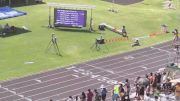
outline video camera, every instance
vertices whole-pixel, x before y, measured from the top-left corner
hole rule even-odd
[[[99,30],[104,31],[105,31],[105,28],[106,26],[102,24],[101,23],[98,27]]]
[[[103,37],[102,36],[98,38],[96,38],[96,44],[105,44],[105,41]]]
[[[104,39],[96,39],[96,43],[99,44],[105,44],[105,43]]]
[[[178,34],[178,30],[176,29],[173,29],[175,30],[171,32],[174,34]]]

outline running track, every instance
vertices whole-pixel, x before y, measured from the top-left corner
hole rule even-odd
[[[98,88],[102,85],[106,86],[109,91],[109,93],[112,88],[114,83],[118,81],[122,81],[128,78],[132,84],[136,76],[143,76],[148,73],[152,72],[156,72],[159,68],[163,68],[167,65],[168,59],[168,52],[173,52],[172,45],[171,47],[171,42],[168,42],[156,45],[142,49],[112,56],[82,63],[68,66],[66,68],[58,69],[38,74],[7,81],[0,83],[0,101],[49,101],[49,99],[53,99],[53,101],[62,101],[70,95],[78,95],[83,91],[87,91],[90,87],[91,89]],[[107,101],[111,101],[110,93],[108,95]],[[177,75],[177,78],[180,77],[180,75]],[[132,87],[132,91],[134,90]]]

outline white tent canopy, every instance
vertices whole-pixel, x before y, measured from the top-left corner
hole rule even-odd
[[[97,6],[91,5],[83,5],[71,4],[67,4],[53,3],[48,3],[46,4],[50,7],[59,8],[71,8],[84,9],[95,9],[96,7]]]

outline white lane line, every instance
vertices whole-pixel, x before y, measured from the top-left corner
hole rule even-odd
[[[123,65],[119,67],[113,68],[114,69],[122,67],[129,65],[130,65],[134,64],[138,62],[134,62],[134,63],[132,62],[131,64]],[[141,62],[145,61],[156,58],[158,57],[154,57],[152,58],[146,59],[142,61],[140,61],[137,63]],[[31,85],[20,87],[21,88],[29,87],[35,85],[37,84],[33,84]],[[72,70],[77,73],[78,73],[78,70]],[[101,72],[99,72],[95,73],[95,74],[103,72],[102,70]],[[127,69],[128,70],[134,69],[132,68],[128,69]],[[20,88],[17,88],[13,90],[19,89]],[[73,80],[75,79],[71,79],[69,80]],[[124,71],[125,73],[126,69]],[[157,56],[159,57],[158,54]],[[52,80],[47,80],[50,81]],[[58,82],[61,83],[62,83],[62,82]],[[156,62],[158,62],[157,60]],[[92,70],[94,70],[93,68]],[[68,79],[67,81],[69,81]],[[66,81],[62,81],[64,82]],[[164,55],[163,54],[163,56],[164,56]],[[160,60],[159,59],[159,61],[160,61]],[[57,79],[58,79],[58,78],[57,77]],[[32,90],[33,90],[33,89],[32,88]],[[27,92],[27,91],[26,90],[26,92]]]
[[[142,63],[149,60],[155,59],[160,57],[167,56],[166,54],[164,55],[157,55],[156,57],[144,59],[144,60],[136,62],[134,62],[127,64],[115,67],[116,68],[112,68],[112,70],[117,69],[119,68],[117,67],[123,67],[128,66],[134,64],[141,63],[142,61]],[[116,72],[115,71],[115,73],[116,73]]]
[[[20,88],[29,87],[33,85],[40,84],[38,83],[34,83],[36,84],[32,84],[27,86],[23,86],[18,88],[14,88],[13,90],[20,89]],[[133,64],[141,62],[143,61],[141,61],[137,62],[133,62],[130,64],[125,65],[121,66],[120,67],[122,67]],[[144,61],[148,60],[153,59],[158,57],[154,57],[152,58],[148,58],[144,60],[142,60]],[[118,68],[119,68],[119,65],[118,67],[113,67],[112,70]],[[73,69],[73,71],[77,73],[78,71]],[[47,80],[48,81],[54,80],[57,78],[53,79]],[[93,68],[89,70],[94,70],[94,68]],[[110,71],[108,72],[115,73],[112,71],[113,72]],[[58,77],[57,79],[60,78],[61,78],[63,77]],[[145,57],[143,56],[139,58]],[[156,52],[159,53],[161,52]],[[152,55],[152,54],[148,54],[151,55]],[[157,56],[159,57],[158,54]],[[62,76],[65,77],[67,76]],[[152,53],[154,54],[156,53]],[[138,59],[138,58],[137,57],[137,59]],[[104,68],[104,70],[105,70],[105,69]],[[68,76],[69,76],[69,75],[68,74]],[[45,82],[46,82],[46,81],[45,80]]]
[[[72,66],[65,69],[69,70],[71,69],[78,68],[76,66]]]
[[[160,46],[163,47],[168,46],[170,45],[168,43],[169,43],[173,40],[166,40],[157,44],[152,45],[155,46]],[[8,82],[9,81],[23,79],[29,76],[33,76],[36,74],[31,74],[23,77],[21,77],[15,78],[10,80],[6,80],[1,82],[0,83]],[[46,71],[44,71],[37,73],[36,75],[44,73],[47,73],[51,71],[63,70],[58,68],[60,67],[56,67],[55,69],[50,69]],[[99,59],[110,57],[112,57],[112,53],[110,56],[105,56],[97,58],[96,57],[97,61]],[[132,50],[125,53],[129,53],[134,51],[138,51],[137,52],[142,49],[138,49],[136,50]],[[91,62],[93,60],[87,60],[89,61],[85,61],[87,62]],[[67,65],[69,66],[74,65],[76,64],[70,64],[72,65]],[[28,81],[32,80],[33,79],[29,79]],[[144,48],[148,48],[149,46],[148,47],[144,47]],[[17,83],[14,83],[11,85],[15,84]],[[119,54],[114,54],[117,55]],[[62,71],[65,72],[67,71]],[[167,46],[166,44],[167,44],[168,44]],[[121,52],[120,54],[122,54]],[[64,67],[66,67],[65,65]],[[60,71],[59,73],[61,73]]]
[[[40,79],[46,77],[52,76],[57,74],[64,73],[69,71],[71,70],[66,70],[68,71],[65,71],[58,73],[51,74],[37,78],[35,79]],[[27,82],[33,80],[35,78],[27,80],[24,81],[11,84],[10,84],[4,87],[7,87],[18,84]],[[133,55],[141,54],[145,52],[148,52],[146,51],[142,52],[136,53]],[[72,66],[71,66],[71,67],[67,69],[77,68],[76,67]],[[152,50],[147,50],[150,51]],[[111,59],[114,60],[116,59]],[[165,47],[164,45],[163,47]],[[122,57],[121,56],[121,58],[122,58]]]
[[[1,87],[4,91],[5,90],[5,91],[0,92],[0,94],[8,92],[8,91],[4,89],[3,89],[1,85],[0,84],[0,89]]]
[[[160,67],[166,64],[162,64],[157,66],[156,66],[152,68],[147,68],[149,69],[153,69],[157,67]],[[108,88],[113,85],[109,85],[105,87]],[[146,71],[144,70],[142,70],[137,72],[136,73],[143,71]],[[66,99],[64,98],[60,100]],[[61,95],[60,93],[58,96]],[[133,90],[135,88],[134,86]],[[117,79],[119,78],[114,78]],[[135,74],[134,72],[133,74]],[[139,76],[138,74],[137,76]],[[38,99],[37,101],[39,101]],[[132,90],[132,89],[131,88],[131,90]],[[109,92],[108,91],[108,93],[109,93]],[[111,92],[110,91],[110,93],[111,93]]]
[[[116,60],[123,58],[124,57],[119,56],[121,57],[114,58],[112,59],[108,59],[104,61],[93,63],[93,65],[104,63]],[[133,57],[135,55],[141,54],[152,51],[154,50],[150,48],[150,50],[144,51],[146,50],[139,52],[138,51],[135,53],[129,53],[133,55],[130,55]],[[170,46],[171,45],[167,45],[159,47],[160,48],[162,48]]]
[[[89,64],[85,64],[85,65],[96,68],[97,69],[110,73],[113,74],[115,73],[111,70],[106,69],[92,65]]]
[[[134,57],[130,55],[126,56],[123,58],[126,60],[131,60],[135,58],[136,57]]]
[[[64,94],[64,91],[63,93],[60,93],[52,96],[46,97],[36,100],[34,101],[37,101],[45,99],[52,97],[58,96],[62,94]],[[78,90],[82,88],[84,88],[85,87],[81,87],[81,88],[79,88],[67,91],[68,92],[65,92],[66,93],[76,90]],[[165,64],[161,65],[163,64],[156,66],[152,68],[148,68],[150,69],[153,69],[164,65]],[[137,73],[144,71],[145,70],[141,70],[133,73],[132,72],[131,75]],[[112,79],[118,79],[119,77],[115,78]],[[108,87],[113,85],[108,85],[110,86],[105,86]],[[125,77],[128,75],[125,76],[123,77]],[[128,76],[129,75],[130,75],[129,73]],[[96,83],[95,82],[95,84],[96,84]],[[67,96],[68,96],[68,95],[67,94]],[[63,99],[64,99],[64,98],[63,97]]]
[[[9,92],[13,94],[13,95],[2,97],[0,99],[2,99],[12,96],[16,95],[20,97],[22,98],[20,99],[25,99],[29,101],[30,100],[31,101],[33,101],[29,99],[31,98],[25,97],[24,96],[24,95],[19,94],[14,91],[7,89],[9,88],[1,87],[2,88]]]
[[[140,68],[147,69],[147,67],[145,66],[143,66]]]
[[[36,95],[43,94],[43,93],[50,92],[50,91],[58,90],[58,89],[54,89],[54,90],[46,91],[47,92],[39,93],[39,94],[36,94]],[[124,76],[118,76],[119,77],[122,78],[122,77],[125,77],[129,75],[131,75],[137,72],[135,72]],[[60,88],[58,88],[61,89],[61,88],[69,87],[69,85],[68,86],[65,86]],[[159,62],[160,60],[153,62],[152,63],[156,63],[156,62]],[[87,80],[83,82],[91,81],[91,79],[90,80]],[[117,73],[125,72],[125,71],[121,71]],[[27,97],[32,97],[32,96],[35,96],[35,95],[32,95]],[[104,76],[107,76],[112,74],[109,74]],[[76,83],[76,84],[80,84],[80,83]],[[139,67],[138,65],[136,68]],[[71,87],[72,85],[75,85],[75,84],[72,84]],[[149,68],[149,69],[152,69],[152,68]],[[163,59],[164,61],[165,59]],[[46,86],[47,88],[48,86]],[[35,90],[37,90],[36,88]],[[151,64],[151,63],[148,63]],[[133,69],[133,68],[130,68]],[[130,70],[130,69],[127,69]],[[45,87],[42,87],[45,88]],[[40,88],[37,88],[40,89]],[[22,94],[22,93],[19,93]],[[162,61],[162,60],[161,60]],[[148,64],[147,64],[148,65]],[[143,70],[144,71],[144,70]],[[139,72],[139,71],[138,72]],[[54,85],[54,84],[53,84]],[[50,85],[49,86],[50,86]],[[27,91],[28,92],[28,91]],[[23,93],[24,93],[24,92]]]
[[[142,58],[153,55],[159,53],[163,53],[161,52],[154,52],[154,53],[146,55],[141,55],[141,57],[140,58]],[[120,63],[122,62],[115,62],[117,63],[113,63],[106,65],[100,67],[106,67],[115,65]],[[139,59],[139,57],[137,58],[135,59]],[[157,57],[158,57],[158,56],[157,55]],[[146,58],[146,60],[147,60],[147,59]],[[129,61],[129,60],[128,59],[128,61]]]
[[[52,79],[48,80],[42,83],[45,83],[55,80],[59,79],[70,76],[69,74],[68,76],[64,76]],[[34,85],[38,84],[40,83],[34,83],[36,84],[26,85],[28,86],[24,86],[17,88],[12,89],[14,90],[21,89],[26,87],[30,87]],[[61,83],[66,82],[64,81],[60,82],[58,83]],[[69,79],[72,80],[74,79]],[[67,81],[69,81],[68,79]]]
[[[74,77],[79,78],[79,76],[74,74],[71,75],[74,76]]]
[[[40,87],[36,89],[28,90],[28,91],[22,92],[20,94],[26,93],[26,92],[33,91],[33,90],[41,89],[41,88],[45,88],[50,86],[54,86],[54,85],[60,84],[60,83],[55,83],[56,84],[48,85],[48,86]],[[139,68],[140,66],[134,67],[134,68],[130,68],[123,71],[121,71],[116,73],[122,73],[129,70],[128,70],[135,69],[135,68]],[[163,60],[166,60],[166,59],[159,60],[151,63],[149,63],[145,65],[152,64],[152,63],[155,63]],[[104,75],[104,76],[108,76],[112,74]],[[82,76],[81,78],[83,78],[88,76]],[[94,74],[98,74],[102,72],[99,72]],[[68,80],[63,82],[71,81],[71,80]],[[121,75],[120,77],[122,77]],[[75,80],[74,78],[73,80]],[[86,80],[89,81],[89,80]],[[61,82],[62,83],[62,82]]]
[[[146,70],[141,70],[136,72],[131,73],[123,76],[120,76],[115,78],[112,78],[112,79],[117,79],[118,78],[126,77],[127,76],[135,74],[135,73],[138,73]],[[163,65],[162,64],[160,65],[155,66],[153,68],[149,68],[149,69],[152,69]],[[28,96],[28,97],[31,97],[31,96]],[[57,90],[56,88],[55,90]],[[52,97],[52,96],[49,96]],[[164,64],[163,64],[164,65]],[[54,90],[53,90],[54,91]],[[40,93],[41,94],[41,93]],[[38,94],[39,95],[39,94]],[[37,101],[38,101],[38,100]]]
[[[39,79],[35,79],[35,81],[39,82],[37,83],[41,83],[43,82]]]
[[[161,48],[149,47],[153,49],[154,49],[165,52],[171,54],[169,53],[173,53],[167,50],[161,49]]]
[[[23,83],[34,80],[35,79],[39,79],[52,76],[55,75],[62,73],[65,73],[70,71],[72,70],[69,70],[65,71],[58,73],[51,74],[37,78],[33,78],[28,80],[25,80],[21,82],[14,83],[4,86],[5,87],[13,86],[14,85]]]
[[[43,86],[38,88],[29,90],[19,93],[20,94],[26,93],[31,91],[40,89],[45,88],[52,86],[53,86],[63,83],[74,80],[79,79],[77,78],[73,79],[72,79],[61,82],[51,84],[47,86]],[[85,77],[84,75],[83,77]]]
[[[123,67],[127,65],[124,65],[119,67]],[[134,68],[127,69],[127,70],[130,70]],[[153,59],[157,57],[154,57],[150,59]],[[149,59],[143,60],[143,61],[149,60]],[[31,85],[28,85],[29,88]],[[25,87],[21,87],[21,88],[25,88]],[[100,73],[104,71],[99,72]],[[74,79],[71,79],[71,80],[74,80]],[[157,60],[156,62],[158,62]],[[119,68],[118,66],[117,68]],[[27,90],[26,92],[28,92]],[[124,71],[125,72],[126,70]],[[131,65],[132,65],[133,63]],[[149,63],[149,64],[151,64]],[[159,60],[160,61],[160,60]],[[140,62],[140,61],[139,61]],[[142,62],[142,61],[141,61]],[[136,63],[136,62],[135,62]],[[78,71],[77,71],[78,72]],[[68,80],[69,81],[69,80]],[[63,82],[64,82],[64,81]],[[26,87],[27,87],[27,86]],[[18,88],[17,88],[18,89]],[[32,89],[33,90],[33,89]],[[30,91],[31,91],[31,90]]]

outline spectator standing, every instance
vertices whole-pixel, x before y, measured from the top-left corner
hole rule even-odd
[[[83,91],[80,97],[81,101],[86,101],[86,95]]]
[[[123,26],[122,29],[122,33],[123,37],[128,37],[127,34],[127,32],[125,26]]]
[[[115,83],[117,84],[114,84],[113,92],[113,96],[114,100],[112,101],[117,101],[117,100],[119,97],[119,84]]]
[[[178,29],[174,29],[173,33],[174,35],[173,43],[176,43],[176,41],[179,41],[179,33]]]
[[[130,83],[128,79],[126,79],[125,82],[125,96],[129,97],[128,98],[129,100],[130,88]]]
[[[141,100],[144,101],[144,90],[145,92],[144,86],[141,86],[139,91],[139,95]]]
[[[96,89],[94,90],[95,96],[95,101],[101,101],[101,97],[98,91]]]
[[[77,97],[76,95],[75,100],[76,101],[81,101],[78,95]]]
[[[180,82],[178,82],[175,87],[175,91],[176,101],[180,101]]]
[[[91,90],[92,89],[88,89],[87,97],[87,101],[92,101],[93,96],[94,96]]]
[[[155,90],[154,94],[155,100],[156,101],[158,101],[160,94],[160,87],[157,87]]]
[[[154,94],[153,93],[153,88],[154,78],[154,74],[152,73],[151,72],[148,78],[150,83],[150,87],[149,85],[150,89],[150,95]]]
[[[112,101],[118,101],[119,96],[118,95],[117,93],[116,95],[114,90],[112,90]]]
[[[125,99],[125,92],[122,84],[120,84],[119,90],[120,92],[119,93],[121,101],[124,101]]]
[[[157,73],[157,87],[161,87],[161,74],[159,73]]]
[[[153,88],[153,93],[157,87],[157,75],[155,74],[154,73],[152,86]]]
[[[102,88],[101,95],[102,101],[105,101],[106,99],[107,92],[106,88]]]
[[[138,82],[141,77],[138,76],[135,81],[134,84],[136,89],[136,93],[135,98],[139,98],[139,91],[140,87],[138,83]]]
[[[167,101],[169,98],[169,94],[171,93],[171,89],[172,85],[170,81],[170,79],[167,79],[166,83],[164,85],[164,90],[166,97]]]

